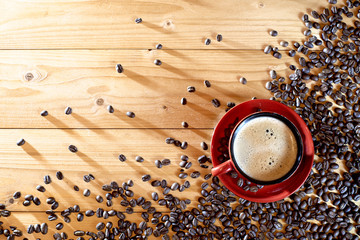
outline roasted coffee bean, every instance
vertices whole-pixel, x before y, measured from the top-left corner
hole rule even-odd
[[[86,197],[89,197],[91,193],[92,192],[88,189],[86,189],[83,191],[83,195]]]
[[[125,162],[126,160],[126,156],[122,154],[121,153],[118,157],[118,158],[121,162]]]
[[[210,81],[206,80],[205,79],[204,84],[207,88],[211,87],[211,85]]]
[[[88,182],[87,183],[91,181],[91,180],[89,175],[84,175],[83,178],[84,182]]]
[[[70,107],[66,107],[65,112],[66,115],[70,115],[72,112],[72,108]]]
[[[116,64],[116,67],[115,68],[118,73],[122,73],[124,70],[122,65],[120,64]]]
[[[223,40],[223,36],[221,34],[217,34],[216,38],[218,42],[221,42]]]
[[[281,41],[280,44],[282,47],[288,47],[289,43],[286,41]]]
[[[160,160],[155,160],[155,166],[158,168],[162,168],[162,164]]]
[[[139,156],[136,156],[135,160],[137,161],[135,162],[143,162],[144,161],[143,157]]]
[[[107,107],[107,111],[110,113],[114,113],[114,109],[112,105],[108,105]]]
[[[210,45],[211,43],[211,41],[208,37],[207,40],[206,38],[204,42],[205,44],[206,45]]]
[[[23,139],[21,139],[17,141],[17,146],[21,146],[25,144],[25,140]]]
[[[155,59],[154,62],[155,65],[160,66],[162,63],[162,61],[158,59]]]
[[[182,122],[182,127],[187,128],[189,127],[187,126],[189,126],[187,122]]]
[[[44,117],[47,116],[48,116],[48,111],[44,110],[39,114]]]
[[[200,144],[202,149],[204,150],[208,150],[208,146],[205,142],[201,142],[201,144]]]
[[[185,141],[181,143],[180,148],[182,149],[186,149],[188,147],[188,143]]]
[[[169,159],[163,159],[161,162],[163,166],[167,166],[171,164],[171,160]]]
[[[188,104],[187,103],[187,99],[186,98],[182,98],[181,100],[181,104],[184,105]]]
[[[246,83],[247,85],[247,79],[244,77],[240,77],[239,82],[245,85]]]
[[[272,79],[276,79],[277,78],[277,74],[275,70],[270,70],[270,76]]]
[[[264,52],[265,54],[269,54],[272,50],[272,46],[269,45],[264,48]]]
[[[193,172],[192,172],[190,176],[192,177],[190,178],[196,178],[200,177],[200,172],[196,171],[195,171]]]
[[[159,198],[157,193],[155,192],[152,193],[152,198],[154,201],[158,201]]]
[[[135,113],[130,111],[129,111],[125,114],[130,118],[135,118]]]
[[[74,230],[74,235],[77,236],[84,236],[85,234],[85,232],[80,230],[76,230],[75,232]]]
[[[192,163],[190,162],[186,162],[185,166],[184,167],[185,169],[189,169],[192,165]]]
[[[13,196],[14,199],[17,199],[21,197],[21,192],[18,191],[14,193]]]
[[[221,105],[219,100],[215,98],[216,99],[212,99],[211,104],[212,102],[213,106],[217,108],[221,106],[219,105]]]
[[[136,18],[135,20],[135,24],[136,23],[138,24],[142,22],[142,18]]]
[[[39,185],[35,188],[40,192],[45,192],[46,191],[45,187],[44,187],[40,185]]]
[[[40,226],[41,233],[44,235],[48,233],[48,227],[47,223],[42,223]]]
[[[73,188],[75,191],[79,191],[79,187],[76,185],[75,184]]]
[[[56,202],[54,202],[51,204],[51,208],[52,210],[56,210],[58,207],[59,206],[58,202],[54,201]]]
[[[41,204],[41,202],[39,198],[38,197],[34,197],[33,201],[36,206],[37,204],[37,206]]]
[[[157,44],[156,47],[156,49],[162,49],[163,45],[162,47],[162,44]]]
[[[68,149],[69,149],[70,152],[76,153],[78,151],[77,147],[73,145],[69,145]]]
[[[86,211],[85,212],[85,216],[89,217],[94,215],[95,214],[93,210],[88,210]]]
[[[187,89],[188,93],[189,91],[190,93],[195,92],[195,87],[191,86],[188,86]]]
[[[58,180],[63,180],[64,177],[61,171],[57,171],[56,174],[56,178],[57,176]]]
[[[270,36],[275,37],[279,34],[278,33],[276,30],[272,30],[269,32]]]
[[[44,176],[44,183],[46,184],[50,184],[51,182],[51,177],[49,175],[45,175],[47,176]]]
[[[30,234],[32,234],[34,231],[35,230],[34,225],[30,224],[27,229],[27,233]]]
[[[103,201],[103,197],[99,195],[96,196],[96,200],[98,203],[102,203]]]
[[[151,180],[151,176],[147,174],[148,175],[143,175],[142,177],[142,181],[146,182],[150,180]]]

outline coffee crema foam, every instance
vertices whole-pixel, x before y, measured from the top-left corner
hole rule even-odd
[[[272,181],[280,178],[287,174],[293,167],[296,161],[298,151],[297,142],[293,132],[284,122],[274,117],[262,116],[250,120],[240,127],[233,141],[233,150],[235,161],[243,172],[252,178],[261,181]]]

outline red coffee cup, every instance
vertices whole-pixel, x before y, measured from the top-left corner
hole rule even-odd
[[[283,199],[295,192],[305,181],[310,173],[313,164],[314,152],[313,138],[306,124],[296,112],[282,103],[276,101],[264,99],[256,99],[241,103],[229,110],[219,121],[214,130],[211,142],[211,157],[213,165],[212,173],[222,182],[225,187],[238,196],[244,199],[255,202],[271,202]],[[302,148],[302,156],[297,168],[292,174],[278,183],[268,184],[263,184],[258,191],[252,191],[244,186],[238,186],[237,181],[241,178],[247,181],[248,186],[258,186],[258,184],[243,175],[236,167],[231,159],[231,153],[229,148],[232,137],[237,126],[245,119],[253,114],[257,114],[259,111],[273,113],[283,116],[293,124],[298,131],[301,138]],[[237,174],[232,174],[236,171]]]
[[[230,159],[213,168],[212,169],[212,175],[215,176],[227,173],[231,171],[236,171],[239,175],[244,177],[247,180],[253,183],[261,185],[268,185],[280,183],[284,181],[290,177],[297,169],[300,164],[303,154],[303,147],[301,135],[295,125],[285,117],[279,114],[271,112],[262,111],[258,111],[249,115],[238,122],[231,134],[228,146],[229,146]],[[296,142],[289,142],[289,144],[296,144],[297,153],[296,154],[295,159],[292,160],[294,163],[289,170],[283,175],[278,178],[273,179],[269,180],[264,180],[256,179],[245,172],[238,163],[241,159],[236,160],[236,157],[234,153],[235,143],[236,137],[243,128],[253,120],[262,118],[271,118],[275,120],[279,123],[283,123],[292,131],[290,132],[286,132],[292,134]],[[264,132],[259,133],[264,137],[262,138],[267,138],[271,141],[277,141],[276,136],[275,138],[267,137],[268,133]],[[249,146],[255,148],[253,149],[264,147],[262,146]],[[276,168],[271,171],[278,171]],[[256,170],[260,172],[260,169]],[[271,165],[271,161],[269,164]]]

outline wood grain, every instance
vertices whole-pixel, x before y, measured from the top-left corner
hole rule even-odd
[[[37,211],[49,209],[45,201],[47,197],[54,196],[60,204],[59,211],[77,203],[84,208],[96,209],[100,205],[94,200],[97,194],[106,195],[101,189],[102,184],[108,184],[112,181],[117,181],[120,185],[130,179],[135,182],[133,189],[136,198],[142,195],[150,200],[152,191],[162,192],[162,188],[155,188],[150,185],[151,181],[143,183],[141,177],[146,174],[150,174],[153,180],[167,179],[169,187],[174,181],[182,184],[188,179],[193,186],[182,193],[175,190],[174,195],[184,199],[189,198],[192,202],[191,206],[195,206],[201,190],[200,185],[204,181],[203,176],[210,172],[210,168],[206,169],[200,167],[197,158],[203,154],[210,155],[209,150],[205,151],[201,149],[200,144],[203,140],[209,144],[212,130],[186,129],[188,130],[146,129],[141,130],[133,129],[116,130],[104,129],[89,130],[85,129],[79,130],[44,129],[38,130],[25,129],[21,130],[3,129],[0,133],[0,181],[3,185],[0,189],[0,203],[5,202],[11,211]],[[186,154],[194,166],[184,171],[190,176],[185,179],[178,179],[180,158],[181,154]],[[44,204],[37,206],[33,205],[26,207],[22,206],[23,197],[27,194],[32,194],[39,197]],[[182,141],[187,141],[189,145],[187,149],[183,150],[177,147],[165,143],[165,137],[173,137]],[[171,165],[157,168],[153,162],[157,159],[161,160],[165,158],[171,159]],[[10,200],[15,191],[21,191],[23,195],[22,201],[16,200],[12,205]],[[89,183],[83,182],[83,176],[90,173],[95,176],[96,180]],[[194,171],[201,171],[201,178],[191,179],[190,174]],[[46,174],[51,176],[52,184],[44,185],[43,178]],[[44,194],[39,192],[35,189],[39,184],[45,186],[47,190]],[[73,154],[67,149],[70,144],[77,146],[78,152]],[[55,176],[56,171],[62,171],[65,177],[61,182]],[[20,147],[15,144],[18,138],[26,139],[26,144]],[[86,187],[93,193],[87,198],[81,195]],[[117,159],[119,154],[124,154],[127,158],[126,162],[121,162]],[[144,162],[140,163],[135,161],[136,156],[144,157]],[[114,203],[114,208],[119,208],[120,199],[116,199]],[[81,190],[77,193],[73,189],[73,185],[78,185]],[[167,208],[158,207],[163,211]],[[101,207],[106,207],[104,202]]]
[[[153,0],[149,1],[131,0],[98,0],[40,1],[36,0],[20,1],[9,1],[1,0],[0,7],[3,11],[0,20],[0,49],[107,49],[111,48],[124,49],[145,49],[154,48],[157,43],[162,43],[166,49],[261,49],[266,41],[276,45],[280,40],[301,41],[303,37],[304,26],[301,21],[301,15],[314,9],[318,10],[327,5],[327,1],[306,0],[302,1],[292,0],[258,0],[254,1],[242,0],[235,1],[231,0],[216,1],[198,0]],[[275,38],[270,37],[268,33],[272,29],[279,30],[279,36]],[[224,40],[220,43],[216,42],[215,38],[218,33],[222,34]],[[205,46],[204,41],[207,37],[213,40],[211,45]],[[142,24],[137,24],[133,21],[140,16],[143,20]]]
[[[268,71],[274,68],[280,76],[290,72],[288,64],[295,64],[295,59],[289,58],[284,51],[283,58],[279,60],[260,51],[230,50],[156,50],[152,51],[142,50],[93,50],[51,51],[45,50],[13,51],[0,51],[0,104],[3,114],[0,120],[0,128],[181,128],[181,121],[188,121],[190,128],[213,128],[224,112],[228,100],[238,103],[255,98],[268,98],[272,95],[265,89],[265,83],[270,79]],[[115,71],[115,66],[118,62],[124,66],[124,72],[120,74]],[[216,108],[210,103],[213,98],[220,99],[221,108]],[[64,115],[64,109],[68,106],[72,107],[74,115]],[[109,114],[105,108],[110,104],[115,108],[115,114]],[[134,111],[137,118],[131,119],[124,114],[128,111]],[[196,93],[187,93],[187,86],[196,86]],[[248,82],[245,86],[238,81],[241,76],[246,77]],[[186,107],[180,104],[181,97],[186,97],[188,101]],[[153,64],[154,59],[161,59],[163,63],[160,67]],[[41,110],[48,110],[49,117],[40,117]],[[203,80],[209,80],[213,86],[205,88]]]

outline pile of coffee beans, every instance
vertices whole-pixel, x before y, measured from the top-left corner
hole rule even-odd
[[[182,239],[343,239],[359,240],[360,231],[360,213],[359,208],[360,188],[360,106],[358,102],[360,94],[360,63],[360,55],[358,50],[360,45],[360,23],[354,16],[359,17],[360,13],[356,10],[360,5],[359,1],[347,0],[345,5],[341,6],[336,0],[329,0],[330,7],[320,10],[313,10],[310,16],[305,14],[302,19],[307,29],[304,33],[306,39],[303,44],[295,42],[288,55],[297,59],[298,63],[288,67],[295,72],[287,76],[281,76],[273,70],[269,72],[271,80],[265,87],[274,94],[273,100],[279,101],[291,107],[304,119],[312,134],[317,155],[310,176],[299,190],[286,199],[269,203],[258,203],[239,198],[221,184],[218,177],[212,177],[210,170],[203,176],[195,169],[199,167],[208,169],[212,160],[206,155],[199,156],[194,162],[185,154],[180,157],[179,172],[180,180],[191,177],[182,183],[176,182],[170,183],[165,179],[153,179],[150,174],[143,174],[140,183],[158,189],[151,194],[151,200],[143,196],[137,197],[131,189],[134,185],[134,181],[130,180],[120,183],[113,181],[101,187],[103,194],[95,197],[96,202],[100,204],[106,201],[106,206],[113,208],[108,211],[100,207],[96,209],[82,209],[80,205],[68,206],[59,206],[59,202],[41,184],[36,187],[40,194],[46,192],[48,197],[43,204],[37,196],[23,194],[19,191],[15,192],[9,202],[22,201],[24,206],[45,204],[50,207],[46,212],[49,222],[57,221],[55,234],[48,236],[48,223],[40,223],[29,225],[26,231],[29,236],[34,233],[42,233],[45,239],[147,239],[152,236],[175,240]],[[192,202],[185,196],[180,198],[174,193],[185,191],[191,187],[191,179],[202,179],[200,192],[194,208],[187,207]],[[9,240],[23,237],[23,231],[13,226],[6,226],[0,220],[0,239],[5,237]],[[252,186],[237,176],[236,172],[229,172],[239,186],[250,191],[261,191],[262,186]],[[64,226],[63,222],[71,225],[71,221],[84,222],[84,229],[76,229],[72,232],[61,231]],[[126,220],[126,216],[134,213],[134,207],[141,208],[141,220],[137,223]],[[188,145],[186,141],[182,142],[170,136],[164,141],[186,150]],[[229,139],[220,139],[222,147],[220,161],[225,161],[229,156],[226,146]],[[263,50],[267,54],[271,53],[276,58],[281,58],[282,54],[278,47],[268,46]],[[91,231],[87,231],[86,218],[97,217],[98,222]],[[0,204],[0,219],[10,217],[11,213],[4,204]],[[159,168],[172,164],[169,159],[155,160],[155,165]],[[72,191],[83,191],[84,198],[92,195],[91,189],[80,189],[76,184]],[[97,181],[91,173],[83,177],[84,182]],[[224,131],[228,138],[238,119]],[[214,98],[208,103],[220,108],[220,100]],[[61,172],[57,172],[53,179],[63,180],[66,176]],[[52,176],[46,175],[43,181],[47,185],[52,183]],[[344,18],[355,19],[353,26],[346,24]],[[288,47],[290,43],[282,39],[279,46]],[[115,70],[121,74],[124,68],[118,63]],[[187,91],[196,95],[195,87],[188,86]],[[69,151],[76,153],[77,149],[75,145],[69,145]],[[226,112],[236,105],[232,102],[228,102]],[[269,34],[273,37],[278,37],[278,31],[272,30]],[[119,160],[124,163],[127,157],[120,153]],[[161,213],[156,208],[161,206],[169,210]],[[208,150],[207,143],[201,142],[201,149]],[[315,29],[320,32],[319,37],[311,33]],[[126,114],[131,118],[136,117],[132,111]],[[224,38],[220,34],[215,38],[220,42]],[[211,84],[207,79],[204,84],[207,89]],[[72,110],[69,106],[64,113],[71,114]],[[20,146],[26,143],[22,138],[17,144]],[[187,99],[182,97],[181,104],[186,105]],[[145,160],[138,155],[136,161],[141,162]],[[246,78],[241,78],[240,82],[246,85]],[[119,199],[120,205],[114,205],[115,199]],[[137,18],[135,23],[141,23],[143,19]],[[205,44],[210,44],[212,40],[206,39]],[[159,66],[162,62],[158,60],[154,63]],[[64,210],[56,211],[59,207]]]

